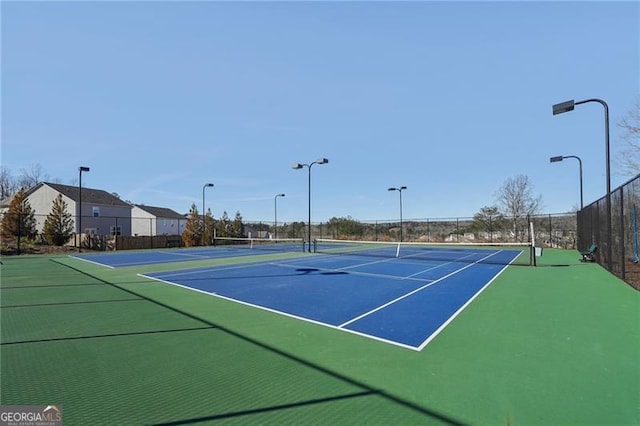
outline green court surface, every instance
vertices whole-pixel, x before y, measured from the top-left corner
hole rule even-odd
[[[578,252],[548,249],[535,267],[513,266],[508,268],[422,351],[414,351],[140,277],[136,274],[239,261],[231,259],[109,269],[68,257],[47,256],[4,258],[1,267],[0,401],[1,405],[62,404],[64,424],[335,424],[567,425],[640,424],[640,293],[595,264],[578,262]]]

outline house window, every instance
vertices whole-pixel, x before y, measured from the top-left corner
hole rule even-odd
[[[119,226],[111,226],[111,230],[110,234],[113,236],[116,236],[121,235],[121,227]]]
[[[84,234],[85,233],[87,235],[97,235],[97,228],[85,228]]]
[[[100,208],[98,207],[92,207],[92,213],[93,217],[99,217],[100,215]]]

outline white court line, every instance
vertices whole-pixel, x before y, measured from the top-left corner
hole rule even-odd
[[[356,335],[418,352],[422,350],[429,343],[483,291],[517,258],[517,256],[500,270],[496,275],[475,294],[421,344],[417,347],[395,341],[345,328],[346,325],[394,303],[457,273],[474,265],[500,252],[496,252],[455,271],[435,281],[409,293],[367,313],[342,324],[337,326],[323,322],[299,316],[232,298],[218,294],[214,292],[209,292],[173,282],[143,274],[136,274],[139,276],[160,282],[220,298],[247,306],[282,315],[307,322]],[[210,270],[233,269],[249,266],[260,266],[266,263],[291,268],[298,268],[305,265],[294,265],[280,264],[269,262],[254,263],[234,266],[224,268],[216,267],[208,269],[200,269],[199,272]],[[361,274],[390,278],[400,280],[406,277],[386,276],[374,274]],[[336,269],[316,268],[328,271],[336,271]],[[165,276],[185,274],[179,272],[176,274],[169,274]],[[333,258],[332,254],[324,257]],[[351,271],[350,274],[355,272]]]
[[[172,255],[188,257],[201,258],[209,258],[209,256],[196,254],[182,253],[167,251],[160,250],[158,253],[168,254]]]
[[[334,325],[281,311],[274,309],[225,296],[213,292],[209,292],[180,284],[146,275],[142,274],[136,274],[139,276],[156,281],[190,290],[240,304],[295,319],[300,320],[317,325],[326,327],[343,332],[348,332],[360,336],[412,350],[418,351],[418,348],[398,342],[359,332],[354,330],[344,329]]]
[[[96,265],[104,267],[109,267],[107,268],[115,269],[115,267],[105,264],[90,260],[82,258],[83,257],[78,257],[74,255],[69,255],[69,257],[75,259],[79,260]]]
[[[498,251],[487,256],[475,262],[469,264],[442,277],[434,281],[397,298],[367,312],[344,323],[338,326],[339,328],[345,327],[350,324],[370,315],[402,300],[414,294],[439,282],[483,261],[501,252],[502,251]]]
[[[470,254],[457,259],[456,260],[444,263],[440,263],[434,267],[428,268],[422,271],[417,272],[408,276],[407,278],[411,278],[417,275],[437,269],[450,264],[462,261],[466,258],[473,255],[474,254]],[[411,256],[406,256],[409,257]]]
[[[170,273],[158,275],[165,278],[185,275],[198,274],[208,272],[213,272],[223,270],[243,269],[246,268],[266,265],[270,263],[263,261],[261,262],[243,263],[235,265],[229,266],[216,266],[197,268],[184,270],[180,271],[180,270]]]
[[[480,289],[465,303],[453,314],[437,329],[416,349],[420,352],[428,344],[447,326],[473,301],[500,275],[505,271],[507,267],[517,259],[522,253],[521,250],[517,257],[516,256],[506,265],[490,280]]]
[[[353,275],[369,276],[369,277],[390,279],[400,281],[409,279],[409,280],[421,282],[427,282],[434,281],[428,279],[408,278],[404,276],[387,275],[383,274],[375,273],[370,273],[355,271],[349,271],[348,274]],[[325,268],[313,266],[311,267],[319,271],[332,272],[342,272],[347,268]],[[280,263],[276,263],[272,262],[271,265],[278,266],[288,268],[300,268],[300,265],[296,265]]]

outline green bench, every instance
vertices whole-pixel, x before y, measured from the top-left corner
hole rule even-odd
[[[581,261],[584,262],[595,262],[595,255],[597,251],[598,247],[594,244],[593,244],[585,251],[580,251],[581,257],[582,255]]]

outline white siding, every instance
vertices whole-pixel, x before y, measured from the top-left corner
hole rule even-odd
[[[47,185],[42,185],[39,189],[27,197],[28,202],[35,214],[37,225],[37,231],[41,233],[47,216],[51,213],[52,207],[54,201],[60,193]],[[77,207],[75,201],[62,194],[62,199],[67,205],[67,211],[71,214],[74,221],[74,230],[76,226],[75,223],[77,213],[76,209]]]

